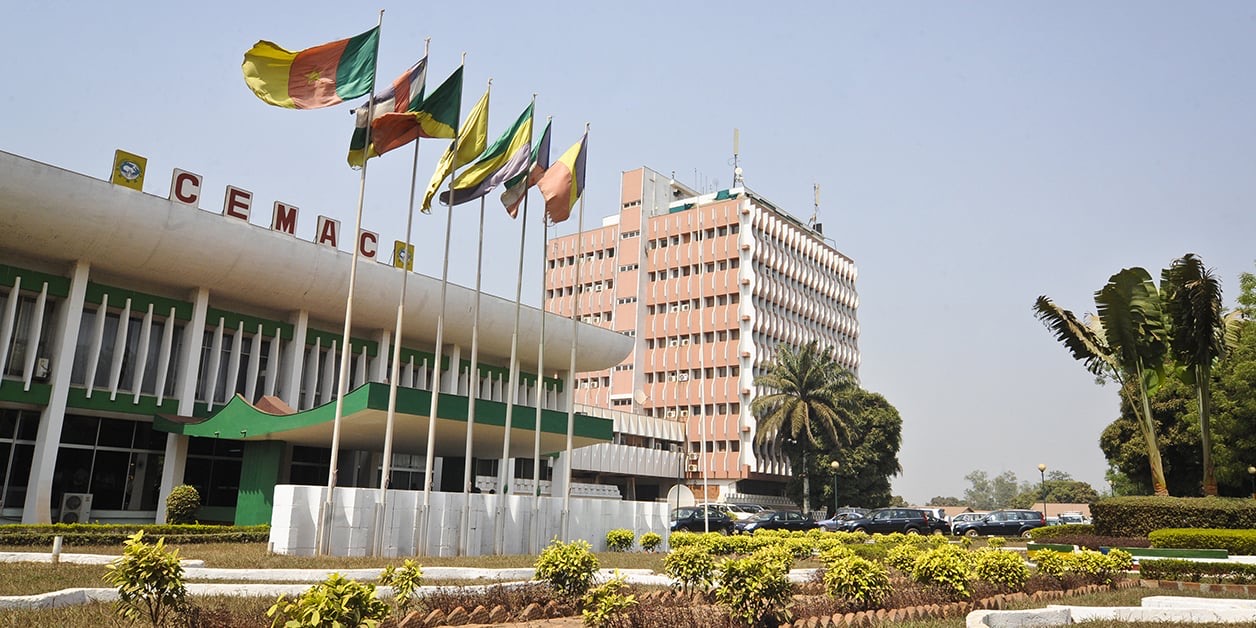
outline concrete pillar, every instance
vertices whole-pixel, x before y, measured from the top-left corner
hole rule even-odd
[[[209,290],[200,287],[191,296],[193,306],[191,319],[185,326],[181,353],[178,357],[176,380],[176,394],[178,401],[178,415],[183,416],[193,416],[195,409],[195,398],[208,308]],[[168,434],[160,486],[156,522],[165,523],[166,500],[174,486],[182,485],[188,450],[188,437],[184,435]]]
[[[390,375],[390,370],[389,363],[391,359],[392,352],[391,343],[391,332],[387,330],[381,330],[378,337],[379,349],[376,357],[371,363],[369,371],[368,380],[372,382],[382,383],[387,382]]]
[[[48,405],[41,412],[21,523],[51,523],[51,489],[70,385],[74,357],[90,271],[90,264],[81,260],[72,267],[68,297],[58,307],[53,329],[46,332],[52,335],[49,353],[51,364],[49,384],[51,388]],[[32,350],[38,345],[32,342]]]
[[[304,362],[306,353],[305,344],[309,321],[308,312],[303,310],[294,313],[289,319],[293,326],[293,339],[284,350],[282,363],[283,367],[280,373],[279,395],[284,402],[294,409],[300,409],[300,392],[305,371]]]

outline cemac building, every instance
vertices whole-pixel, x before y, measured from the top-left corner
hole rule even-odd
[[[299,216],[296,207],[277,201],[264,212],[247,191],[228,186],[221,193],[202,189],[200,176],[175,169],[168,198],[147,194],[0,151],[0,514],[6,521],[43,522],[57,520],[162,521],[165,497],[173,486],[190,483],[202,492],[201,521],[269,523],[275,485],[327,485],[333,409],[351,257],[337,220]],[[474,291],[449,285],[432,490],[462,493],[468,398],[477,395],[473,446],[475,484],[484,492],[531,492],[536,405],[540,404],[544,485],[565,442],[571,320],[524,306],[520,325],[521,371],[508,459],[501,460],[514,302],[485,294],[481,297],[478,373],[468,372]],[[392,333],[403,271],[377,258],[381,237],[364,230],[354,299],[350,383],[344,406],[337,486],[371,488],[380,485]],[[683,429],[674,421],[581,407],[575,426],[575,446],[597,446],[603,453],[583,469],[603,482],[572,493],[623,499],[643,485],[643,495],[658,496],[676,483]],[[391,489],[422,489],[440,281],[414,272],[409,278]],[[611,369],[633,350],[633,339],[609,329],[581,324],[576,371]],[[534,359],[544,315],[546,355],[564,357],[539,380]],[[635,446],[617,444],[616,433],[632,433]]]

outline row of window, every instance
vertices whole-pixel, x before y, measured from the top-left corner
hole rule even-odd
[[[692,299],[647,305],[647,315],[671,313],[694,310],[703,307],[713,307],[739,304],[740,299],[739,293],[730,293],[710,296],[699,299]]]
[[[695,369],[651,372],[645,374],[645,380],[647,384],[658,382],[681,382],[693,380],[730,377],[738,377],[740,368],[735,366],[707,367],[703,369]]]
[[[580,254],[580,258],[582,262],[614,258],[616,251],[614,246],[585,251]],[[548,268],[552,270],[555,268],[574,265],[577,257],[573,254],[565,257],[555,258],[548,260]]]
[[[713,272],[739,268],[739,259],[735,257],[716,261],[707,262],[703,265],[696,264],[669,268],[647,273],[647,280],[651,282],[669,279],[674,279],[698,274],[704,267],[706,272]]]
[[[695,239],[699,241],[713,238],[739,234],[739,224],[734,223],[729,225],[705,229],[701,231],[682,233],[650,240],[646,246],[651,249],[688,244]]]
[[[711,331],[700,334],[693,334],[648,338],[646,342],[646,348],[650,349],[668,347],[687,346],[691,344],[723,342],[739,340],[740,334],[738,329]]]
[[[698,405],[661,408],[648,408],[644,411],[651,416],[669,418],[680,418],[692,416],[701,416],[703,407]],[[706,416],[719,415],[735,415],[740,413],[740,403],[705,404]]]
[[[614,286],[614,279],[607,279],[605,280],[586,283],[582,284],[581,291],[585,293],[607,291],[612,290]],[[551,299],[563,296],[570,296],[574,294],[574,286],[566,286],[554,289],[548,289],[546,292],[546,299]]]

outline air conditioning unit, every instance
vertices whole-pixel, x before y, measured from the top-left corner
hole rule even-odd
[[[65,493],[62,498],[60,511],[58,521],[60,523],[84,523],[88,522],[91,510],[92,494],[76,493]]]
[[[680,373],[678,376],[678,381],[688,381],[689,379],[689,374],[687,373]]]
[[[688,454],[688,460],[692,462],[696,462],[699,460],[700,454],[696,452],[692,452]]]
[[[49,376],[50,368],[50,360],[47,358],[37,358],[33,375],[34,379],[41,381],[46,381]]]
[[[699,465],[695,464],[691,464],[687,465],[687,471],[691,473],[695,473],[699,471]]]

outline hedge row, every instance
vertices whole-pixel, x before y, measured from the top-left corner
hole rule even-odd
[[[1033,541],[1053,542],[1049,540],[1064,536],[1091,535],[1095,535],[1095,529],[1093,525],[1089,524],[1063,524],[1065,525],[1047,526],[1030,530],[1030,536]]]
[[[65,545],[102,545],[121,544],[137,531],[143,530],[147,538],[155,539],[164,537],[167,543],[176,544],[207,543],[234,543],[265,542],[269,539],[270,525],[242,526],[241,527],[198,524],[182,525],[101,524],[16,524],[0,526],[0,546],[35,545],[51,545],[55,536],[61,536]]]
[[[1119,497],[1100,500],[1091,505],[1090,509],[1096,533],[1102,536],[1146,536],[1154,530],[1170,528],[1184,528],[1241,529],[1256,528],[1256,500],[1249,499],[1212,497],[1196,498],[1142,496],[1138,497]]]
[[[1167,580],[1197,582],[1204,577],[1211,577],[1241,584],[1256,580],[1256,565],[1240,563],[1222,562],[1207,562],[1176,559],[1164,559],[1150,560],[1144,559],[1139,561],[1139,570],[1142,578],[1150,580]]]
[[[1235,555],[1256,555],[1256,530],[1250,529],[1241,530],[1225,529],[1172,528],[1153,531],[1148,535],[1152,547],[1161,548],[1190,549],[1224,549]]]

